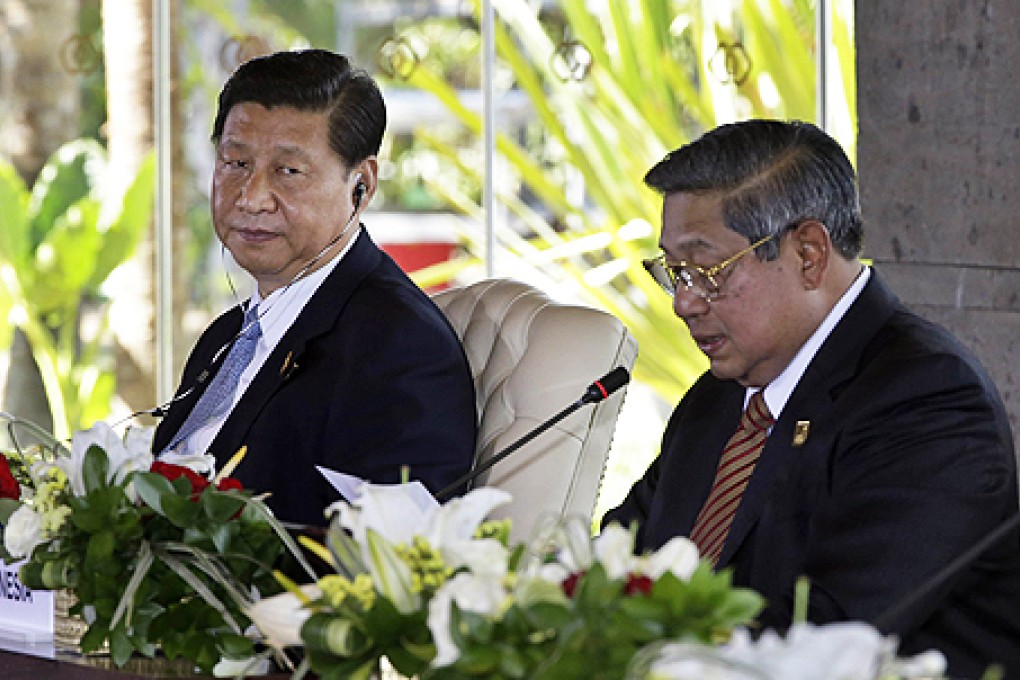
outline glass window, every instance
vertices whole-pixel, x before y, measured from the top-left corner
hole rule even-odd
[[[163,0],[83,1],[76,3],[4,3],[0,9],[0,201],[5,238],[0,241],[3,270],[0,311],[15,323],[0,330],[0,346],[10,349],[5,405],[61,432],[151,407],[171,394],[186,354],[209,319],[248,294],[248,278],[217,245],[207,208],[213,149],[209,139],[219,87],[238,63],[259,53],[312,46],[340,50],[380,80],[390,120],[380,160],[381,186],[363,219],[372,236],[429,291],[490,276],[511,276],[534,283],[556,298],[596,305],[620,317],[638,338],[641,352],[616,446],[636,449],[614,459],[632,461],[630,470],[611,470],[606,482],[634,476],[655,453],[665,415],[706,364],[640,265],[654,251],[661,201],[640,182],[645,171],[664,154],[718,123],[752,117],[816,119],[854,153],[855,110],[851,0],[491,0]],[[628,427],[628,412],[641,410],[654,420]],[[33,186],[41,208],[25,198]]]

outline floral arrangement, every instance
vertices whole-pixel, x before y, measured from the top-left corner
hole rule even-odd
[[[28,557],[19,575],[29,588],[68,588],[79,598],[75,610],[90,626],[80,645],[84,652],[105,646],[120,666],[134,653],[191,659],[203,671],[232,676],[252,675],[272,653],[280,665],[295,670],[287,651],[302,648],[295,679],[314,671],[320,679],[379,678],[381,669],[424,680],[491,678],[654,680],[828,680],[940,678],[946,661],[937,651],[897,660],[896,643],[866,624],[796,625],[783,637],[768,631],[753,637],[747,629],[764,604],[756,592],[732,586],[728,571],[714,572],[689,540],[677,537],[655,552],[635,557],[632,532],[613,524],[593,539],[586,521],[550,521],[536,527],[528,543],[510,547],[508,521],[485,521],[490,511],[511,501],[507,493],[484,487],[440,506],[420,484],[361,485],[353,499],[326,509],[334,517],[322,543],[302,537],[303,547],[329,564],[329,574],[318,579],[297,545],[260,501],[228,477],[239,456],[215,476],[209,456],[154,461],[149,451],[151,433],[131,431],[122,439],[101,424],[74,437],[69,451],[56,444],[0,455],[0,513],[6,557]],[[271,568],[286,547],[315,582],[300,586]]]
[[[258,595],[280,591],[271,567],[290,539],[261,501],[228,476],[244,452],[216,476],[211,455],[154,460],[150,450],[152,430],[130,429],[122,439],[105,422],[74,434],[69,450],[57,442],[15,450],[0,456],[0,510],[5,560],[25,558],[18,576],[28,588],[71,590],[77,601],[71,611],[89,625],[79,644],[83,653],[107,648],[115,664],[122,665],[134,654],[191,659],[202,671],[211,671],[221,659],[255,659],[254,641],[244,633],[251,623],[244,613]]]
[[[302,647],[306,655],[295,677],[312,670],[321,678],[386,678],[386,668],[404,677],[437,680],[472,678],[558,680],[829,680],[941,678],[946,659],[935,650],[907,660],[896,658],[896,642],[864,623],[795,624],[784,637],[768,631],[753,637],[747,628],[764,604],[759,594],[732,585],[728,571],[716,573],[687,538],[675,538],[655,552],[635,557],[633,533],[618,525],[609,525],[594,539],[585,521],[550,521],[537,528],[528,544],[508,547],[509,523],[484,521],[490,511],[511,500],[507,493],[484,487],[440,506],[422,489],[409,484],[388,486],[364,484],[353,499],[331,507],[334,518],[323,546],[304,539],[305,546],[331,564],[334,572],[301,588],[283,578],[287,591],[256,603],[248,612],[273,648]]]
[[[749,590],[732,587],[728,573],[715,574],[690,541],[678,537],[650,556],[634,557],[632,534],[616,524],[593,540],[584,521],[552,522],[538,529],[529,544],[508,547],[508,522],[484,522],[487,513],[511,499],[504,491],[482,488],[442,505],[421,508],[404,486],[364,485],[355,501],[337,504],[325,545],[305,544],[331,564],[335,572],[302,589],[290,583],[287,593],[260,601],[249,613],[272,646],[304,646],[306,666],[323,678],[370,678],[384,660],[403,676],[424,678],[623,678],[633,656],[645,645],[661,639],[685,639],[707,644],[724,639],[736,625],[750,621],[761,608],[761,598]]]

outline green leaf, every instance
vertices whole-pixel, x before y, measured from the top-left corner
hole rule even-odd
[[[58,217],[66,212],[69,207],[91,193],[94,187],[100,186],[105,167],[105,149],[94,139],[79,139],[66,143],[54,153],[40,172],[39,177],[32,189],[30,210],[33,220],[33,247],[41,243]]]
[[[119,667],[124,666],[134,653],[134,646],[131,642],[126,633],[123,625],[120,625],[110,633],[110,646],[111,656],[115,664]]]
[[[470,675],[489,677],[494,674],[500,663],[500,650],[494,646],[475,646],[464,651],[456,663],[457,668]]]
[[[484,615],[462,610],[454,603],[451,607],[450,629],[457,646],[463,650],[470,645],[481,643],[490,643],[493,639],[493,633],[497,628],[494,622]]]
[[[204,513],[214,522],[220,523],[229,521],[245,506],[246,502],[242,496],[235,492],[225,492],[219,491],[212,487],[208,487],[202,494],[200,500]]]
[[[227,552],[230,546],[234,534],[233,527],[226,523],[215,526],[209,535],[218,552],[222,554]]]
[[[116,525],[120,519],[121,511],[129,503],[122,487],[116,486],[104,486],[89,492],[86,496],[69,499],[68,503],[72,510],[71,521],[75,526],[88,533],[94,533]]]
[[[500,665],[499,667],[501,674],[510,678],[520,678],[525,677],[529,666],[520,651],[515,647],[504,647],[500,656]]]
[[[518,609],[523,615],[531,627],[539,630],[546,629],[557,629],[563,627],[574,618],[574,614],[564,600],[564,603],[540,602]]]
[[[96,563],[104,561],[110,558],[113,554],[116,542],[112,531],[106,530],[93,534],[89,539],[85,557],[86,561]]]
[[[35,253],[34,265],[36,277],[32,293],[33,300],[41,311],[59,310],[77,305],[85,285],[93,275],[96,258],[101,248],[101,238],[98,230],[99,204],[96,200],[86,197],[71,205],[66,212],[56,217]]]
[[[0,498],[0,525],[6,525],[8,522],[10,517],[22,504],[20,501],[7,498]]]
[[[200,508],[199,504],[188,497],[185,497],[175,494],[163,496],[161,500],[164,515],[175,525],[181,528],[186,528],[192,526],[197,519],[200,513]]]
[[[109,462],[107,454],[102,448],[97,445],[93,445],[86,451],[82,465],[82,476],[86,494],[107,487],[107,478],[109,467]]]
[[[69,421],[80,423],[96,422],[104,419],[110,415],[110,405],[116,392],[116,376],[114,370],[105,369],[99,364],[102,360],[98,355],[86,356],[86,344],[82,352],[82,362],[93,362],[84,366],[82,372],[72,371],[74,379],[78,386],[74,398],[68,402]]]
[[[370,680],[375,677],[378,669],[378,657],[350,659],[342,659],[318,652],[309,651],[308,655],[311,662],[311,668],[317,673],[319,680]]]
[[[102,229],[102,247],[96,258],[93,275],[85,287],[89,290],[97,290],[113,270],[131,256],[145,232],[152,217],[155,182],[155,155],[151,151],[143,160],[132,183],[126,191],[120,204],[118,213],[108,228]]]
[[[24,182],[12,164],[0,160],[0,259],[9,262],[19,274],[24,274],[32,247],[30,243],[30,222],[27,215],[27,209],[30,195]]]
[[[106,640],[109,633],[108,629],[104,626],[97,622],[89,627],[79,642],[80,649],[84,653],[95,651],[101,647]]]
[[[433,644],[417,645],[402,640],[401,644],[386,647],[385,655],[396,670],[404,677],[414,677],[425,671],[430,660],[435,657],[435,648]]]
[[[134,488],[142,501],[156,512],[165,516],[162,499],[176,495],[175,489],[165,477],[157,473],[143,472],[135,475],[133,479]]]
[[[217,636],[218,649],[226,658],[237,659],[244,659],[250,657],[253,653],[253,641],[246,636],[229,633],[224,633]]]
[[[350,620],[326,614],[314,614],[301,627],[301,637],[308,649],[327,652],[340,657],[351,658],[359,657],[369,649],[371,643],[360,630],[358,630]]]

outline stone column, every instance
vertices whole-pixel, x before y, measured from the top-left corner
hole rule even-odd
[[[1008,0],[855,0],[859,130],[857,161],[865,226],[865,253],[905,303],[924,316],[950,329],[979,356],[996,382],[1006,404],[1015,435],[1020,433],[1020,174],[1020,1]]]

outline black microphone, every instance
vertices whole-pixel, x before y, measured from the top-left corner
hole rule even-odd
[[[590,385],[579,399],[519,439],[437,493],[434,497],[440,501],[445,501],[460,487],[471,482],[484,472],[578,409],[587,404],[596,403],[605,399],[629,382],[630,378],[629,372],[624,367],[617,367]]]
[[[895,603],[874,619],[873,626],[887,634],[902,632],[893,629],[893,623],[919,603],[926,599],[953,577],[958,575],[984,554],[989,549],[1003,539],[1020,524],[1020,513],[1015,513],[1005,521],[925,582]]]

